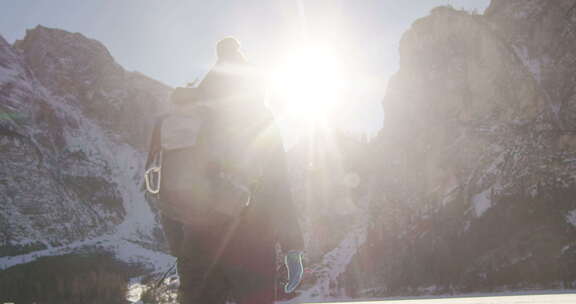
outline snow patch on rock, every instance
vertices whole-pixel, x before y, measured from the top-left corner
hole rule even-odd
[[[491,190],[492,189],[488,189],[484,191],[473,196],[472,200],[473,208],[474,206],[475,215],[478,217],[482,216],[491,206],[492,208],[492,202],[490,198]]]
[[[566,220],[567,222],[575,227],[576,227],[576,209],[572,210],[566,215]]]
[[[297,297],[286,303],[299,303],[303,301],[308,301],[314,299],[324,299],[331,295],[331,283],[336,281],[346,270],[356,253],[366,240],[368,225],[368,216],[364,213],[363,219],[357,226],[349,231],[336,248],[325,254],[320,263],[311,268],[311,272],[316,274],[318,279],[315,285],[309,289],[303,292]]]

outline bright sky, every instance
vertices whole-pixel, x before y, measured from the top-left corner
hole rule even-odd
[[[38,24],[81,33],[104,43],[118,62],[129,70],[137,70],[172,86],[182,85],[204,75],[215,61],[214,44],[224,36],[232,35],[240,39],[248,59],[258,65],[267,65],[307,37],[309,41],[334,47],[351,68],[349,72],[358,82],[353,84],[355,91],[351,95],[356,101],[348,113],[361,113],[360,118],[350,120],[351,130],[373,132],[381,126],[383,116],[380,106],[387,80],[398,68],[398,40],[414,20],[428,14],[432,7],[450,3],[453,7],[482,12],[489,5],[489,0],[416,0],[412,1],[386,0],[199,0],[171,0],[167,1],[151,0],[0,0],[0,34],[10,42],[23,38],[26,28],[33,28]]]

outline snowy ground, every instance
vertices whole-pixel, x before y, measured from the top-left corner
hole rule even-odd
[[[561,293],[539,294],[507,295],[494,295],[476,296],[454,297],[422,298],[400,298],[385,300],[359,301],[349,301],[343,302],[339,301],[331,302],[320,302],[328,304],[332,303],[377,304],[572,304],[576,303],[576,292],[571,293]]]

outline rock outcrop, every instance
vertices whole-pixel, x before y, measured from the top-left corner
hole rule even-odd
[[[167,100],[170,89],[165,85],[138,72],[126,71],[116,62],[103,44],[98,41],[86,38],[81,33],[71,33],[61,30],[39,26],[34,29],[28,30],[25,38],[15,42],[15,48],[20,50],[27,65],[34,73],[35,77],[54,94],[63,98],[68,103],[80,109],[85,116],[94,120],[120,137],[119,140],[127,142],[138,148],[143,149],[147,143],[150,129],[150,122],[165,106],[158,102]]]
[[[115,233],[121,233],[124,238],[151,240],[156,224],[152,213],[145,200],[141,187],[142,164],[153,118],[164,106],[172,89],[137,72],[128,72],[118,65],[102,44],[78,34],[40,26],[28,31],[26,37],[12,46],[0,37],[0,155],[0,257],[4,257],[3,267],[18,263],[7,259],[43,249],[57,248]]]
[[[375,183],[372,205],[375,227],[371,230],[365,247],[357,258],[355,267],[377,268],[377,275],[364,277],[362,285],[380,295],[464,291],[486,291],[504,288],[534,288],[573,287],[576,282],[576,191],[574,125],[576,58],[573,33],[576,28],[576,14],[573,1],[500,1],[494,0],[483,16],[443,7],[432,10],[431,15],[416,21],[404,35],[400,44],[400,69],[391,80],[383,104],[386,117],[383,129],[374,144],[373,160],[379,163],[372,172]]]

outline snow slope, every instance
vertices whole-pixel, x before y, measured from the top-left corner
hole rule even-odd
[[[142,190],[142,174],[147,142],[153,119],[164,108],[171,89],[139,73],[128,72],[116,63],[104,46],[81,35],[39,26],[28,31],[26,37],[12,46],[0,37],[0,149],[2,153],[0,177],[0,267],[4,268],[31,261],[40,256],[68,253],[93,247],[115,251],[124,260],[139,260],[153,268],[163,269],[173,262],[173,258],[149,248],[163,248],[159,226]]]

